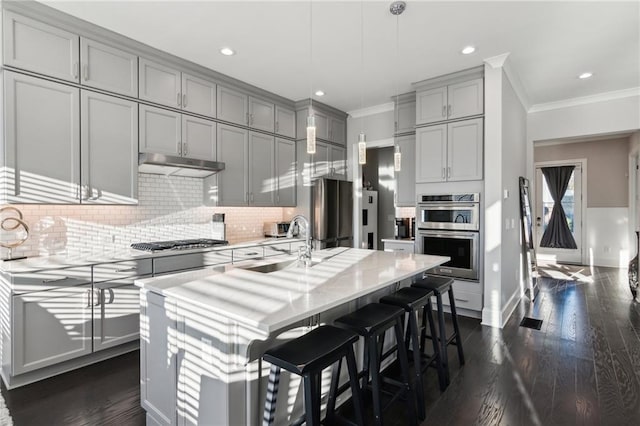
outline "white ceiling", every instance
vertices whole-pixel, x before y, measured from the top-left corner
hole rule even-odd
[[[44,0],[51,6],[155,47],[293,100],[309,98],[311,80],[314,91],[320,88],[327,92],[321,101],[345,111],[386,103],[394,94],[411,91],[411,83],[479,65],[486,59],[509,51],[511,63],[531,104],[544,103],[640,86],[640,2],[583,1],[563,2],[438,2],[407,0],[407,10],[397,19],[389,13],[389,1],[334,1],[312,0],[312,38],[313,66],[310,65],[310,1],[58,1]],[[239,53],[226,58],[218,52],[222,46],[231,46]],[[476,53],[466,56],[459,53],[469,43],[477,47]],[[586,71],[594,72],[591,79],[579,80],[576,75]],[[361,62],[361,36],[364,32],[364,58]]]

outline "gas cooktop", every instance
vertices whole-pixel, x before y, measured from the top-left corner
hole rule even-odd
[[[177,250],[182,250],[202,248],[209,248],[211,247],[228,245],[228,241],[223,240],[205,239],[185,239],[187,240],[163,241],[153,242],[135,243],[131,244],[131,248],[139,250],[150,251]]]

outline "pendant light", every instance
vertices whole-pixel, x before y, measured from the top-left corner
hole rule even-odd
[[[396,16],[396,64],[398,64],[400,56],[399,51],[399,15],[403,13],[406,7],[406,3],[403,1],[394,1],[390,6],[390,13]],[[401,153],[399,145],[395,145],[394,150],[394,171],[398,172],[401,171]],[[396,115],[397,113],[397,109],[399,94],[399,90],[396,81],[396,98],[395,103],[396,107],[394,109]],[[398,118],[397,115],[395,119],[397,123]]]
[[[313,63],[312,36],[313,30],[312,21],[312,1],[310,1],[309,12],[309,26],[310,30],[309,43],[309,49],[310,55],[309,68],[310,72],[309,79],[310,84],[309,85],[309,108],[307,120],[307,129],[306,149],[308,154],[316,154],[316,129],[315,118],[312,105],[312,91],[313,81],[312,77],[313,69]]]
[[[361,165],[366,164],[366,136],[364,132],[364,125],[365,117],[363,116],[360,120],[361,127],[361,131],[358,137],[358,163]],[[364,77],[364,32],[363,5],[363,1],[361,0],[361,80],[361,91],[360,108],[363,109]]]

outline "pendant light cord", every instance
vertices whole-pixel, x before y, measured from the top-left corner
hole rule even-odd
[[[309,13],[309,26],[310,30],[309,45],[309,53],[310,51],[309,60],[309,68],[310,72],[309,79],[309,88],[310,98],[309,111],[309,115],[311,115],[313,111],[312,103],[313,87],[313,45],[312,41],[313,35],[313,0],[310,0]]]
[[[361,71],[360,105],[361,111],[364,106],[363,100],[364,88],[364,20],[363,16],[364,12],[363,7],[364,1],[362,0],[360,6],[361,12]],[[362,115],[361,120],[361,133],[364,133],[364,123],[366,118],[365,115]]]

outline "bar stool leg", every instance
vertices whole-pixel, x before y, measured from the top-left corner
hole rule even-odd
[[[382,426],[382,408],[380,391],[381,383],[382,385],[379,375],[380,361],[378,355],[378,348],[376,335],[369,337],[367,344],[369,353],[369,361],[372,385],[372,395],[374,415],[374,423],[378,426]]]
[[[425,325],[428,320],[431,336],[435,336],[431,340],[434,353],[436,357],[436,363],[440,388],[441,392],[445,390],[447,386],[442,355],[440,351],[439,345],[435,337],[436,335],[436,331],[431,304],[430,303],[425,306],[423,313],[423,322]],[[423,335],[426,334],[426,324],[423,330]],[[423,346],[422,347],[424,351],[424,339],[422,342]]]
[[[305,421],[308,426],[320,426],[320,396],[318,392],[319,377],[318,373],[309,373],[304,375],[303,379],[304,385],[305,413]]]
[[[354,354],[352,349],[348,349],[346,356],[347,366],[349,374],[350,385],[352,393],[352,398],[357,424],[364,426],[364,411],[362,397],[360,392],[357,367]]]
[[[407,397],[407,401],[409,412],[410,425],[417,425],[417,422],[415,406],[415,397],[410,382],[410,376],[407,355],[402,339],[403,333],[403,329],[402,318],[400,317],[396,320],[395,329],[396,342],[398,350],[398,354],[404,382],[406,383]]]
[[[419,342],[417,338],[418,334],[418,326],[415,314],[415,312],[409,312],[409,323],[407,327],[411,332],[410,339],[411,337],[412,350],[414,365],[415,382],[418,411],[418,415],[422,421],[426,418],[425,401],[422,376],[421,353],[419,346]]]
[[[445,326],[444,309],[443,311],[442,293],[436,294],[438,314],[439,332],[438,338],[440,345],[440,351],[442,362],[445,372],[445,377],[447,386],[450,382],[450,378],[448,361],[447,344],[447,339]]]
[[[267,389],[267,393],[263,416],[263,426],[270,426],[273,424],[275,415],[280,376],[281,368],[273,364],[270,369],[269,380]]]
[[[455,335],[455,339],[458,355],[460,365],[464,365],[465,363],[462,344],[461,338],[458,325],[457,314],[455,304],[455,300],[452,287],[450,287],[448,292],[450,303],[452,319]]]
[[[336,397],[341,369],[342,359],[340,359],[332,370],[332,375],[329,394],[327,400],[326,419],[325,421],[330,424],[335,417],[335,407]],[[350,376],[351,378],[351,371],[349,371]]]

